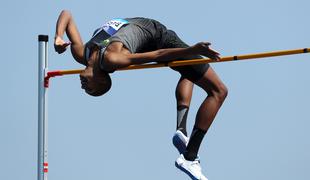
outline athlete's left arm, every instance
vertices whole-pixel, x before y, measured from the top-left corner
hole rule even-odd
[[[117,43],[113,43],[109,46],[106,51],[104,56],[106,67],[107,69],[112,70],[127,67],[130,65],[141,64],[153,62],[168,62],[175,59],[192,55],[203,55],[217,61],[220,60],[219,53],[213,50],[209,47],[211,43],[205,42],[201,42],[187,48],[175,48],[161,49],[153,51],[141,53],[136,53],[132,54],[128,53],[124,53],[119,49],[120,45]],[[116,46],[113,48],[113,44]]]

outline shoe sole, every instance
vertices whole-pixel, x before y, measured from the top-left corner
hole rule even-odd
[[[181,166],[178,165],[176,161],[175,163],[175,166],[179,169],[185,173],[189,176],[191,176],[189,177],[193,180],[200,180],[198,179],[191,174],[191,173]]]

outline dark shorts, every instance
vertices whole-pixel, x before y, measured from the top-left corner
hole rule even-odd
[[[168,48],[185,48],[189,46],[180,39],[174,31],[168,29],[162,24],[155,20],[143,18],[131,18],[125,20],[129,20],[130,24],[122,28],[114,35],[110,39],[111,42],[115,41],[119,41],[123,43],[131,53],[135,53],[151,51],[159,49]],[[209,64],[201,64],[197,65],[189,65],[185,66],[173,67],[172,69],[179,72],[183,78],[186,78],[194,82],[200,79],[209,68]],[[199,59],[204,57],[197,55],[174,59],[170,60],[176,60]]]
[[[200,64],[196,65],[189,65],[185,66],[171,67],[172,69],[177,71],[184,77],[194,82],[200,79],[201,79],[204,74],[208,69],[211,66],[208,64]],[[175,32],[171,30],[167,30],[167,34],[165,38],[166,38],[162,48],[183,48],[190,47],[180,39]],[[188,56],[181,58],[175,59],[178,60],[183,60],[196,59],[200,59],[205,58],[199,55],[191,55],[193,56]]]

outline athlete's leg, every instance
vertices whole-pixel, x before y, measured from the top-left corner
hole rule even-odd
[[[173,68],[176,70],[180,72],[181,73],[181,77],[177,85],[175,95],[176,95],[177,107],[177,130],[182,131],[180,132],[184,133],[179,135],[186,136],[187,136],[186,123],[187,119],[187,115],[189,108],[191,100],[193,87],[193,82],[183,76],[183,74],[179,71],[187,68],[181,67],[177,68]],[[189,47],[186,43],[181,40],[174,31],[170,30],[167,30],[165,26],[156,21],[153,21],[156,25],[158,32],[156,36],[157,37],[162,37],[156,39],[161,39],[158,45],[158,48],[184,48]],[[193,56],[195,57],[183,57],[186,59],[197,58],[197,56]],[[178,150],[180,151],[179,147]]]
[[[177,107],[177,122],[176,131],[172,139],[174,145],[179,152],[181,154],[182,154],[186,151],[186,147],[189,140],[187,136],[187,130],[186,126],[187,122],[187,117],[190,105],[192,94],[193,89],[193,85],[192,81],[189,80],[182,76],[181,77],[177,85],[175,95],[176,95]]]
[[[190,105],[191,99],[192,98],[193,84],[190,80],[187,79],[182,76],[177,84],[175,93],[177,105],[177,124],[176,129],[180,131],[186,136],[187,136],[187,130],[186,126],[187,120],[187,116]]]
[[[194,160],[197,156],[198,151],[203,138],[206,133],[211,125],[216,115],[224,101],[227,95],[228,91],[226,87],[211,67],[209,67],[202,77],[202,78],[194,83],[205,90],[207,94],[206,98],[201,105],[197,113],[194,128],[185,153],[184,155],[186,160]]]
[[[197,180],[208,180],[202,173],[199,161],[197,157],[198,151],[205,134],[206,134],[216,115],[224,101],[227,95],[227,89],[211,67],[209,67],[198,80],[192,79],[195,84],[199,86],[206,91],[207,95],[206,99],[202,103],[197,113],[196,118],[195,124],[187,146],[185,151],[177,159],[175,163],[176,167],[188,174],[192,179]],[[194,68],[197,70],[201,69],[202,70],[206,68],[198,68]]]
[[[209,68],[202,78],[196,82],[196,84],[206,91],[208,95],[207,97],[201,105],[198,111],[196,118],[195,124],[197,127],[207,131],[212,123],[216,115],[224,101],[228,93],[228,90],[224,84],[220,79],[212,68],[213,67],[209,67]]]

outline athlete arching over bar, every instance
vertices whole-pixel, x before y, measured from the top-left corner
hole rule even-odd
[[[140,64],[152,62],[166,62],[174,60],[191,59],[202,58],[201,54],[216,61],[220,60],[219,53],[210,48],[210,43],[206,42],[201,42],[189,47],[178,37],[174,31],[168,29],[158,21],[152,19],[142,18],[136,18],[114,19],[106,23],[100,28],[96,30],[90,40],[84,45],[82,41],[76,25],[70,12],[65,10],[60,13],[57,23],[54,45],[55,49],[58,53],[63,53],[70,44],[73,58],[78,62],[86,66],[84,71],[80,75],[82,87],[89,95],[96,96],[104,95],[110,88],[112,83],[109,74],[120,68],[135,64]],[[204,180],[208,179],[202,173],[199,160],[197,156],[200,146],[204,136],[208,130],[227,95],[228,91],[224,84],[208,64],[192,65],[172,68],[182,74],[176,88],[177,112],[177,125],[176,132],[173,137],[173,143],[180,154],[175,163],[178,168],[189,175],[192,179],[199,180]],[[193,87],[194,84],[202,88],[207,94],[197,113],[192,133],[189,139],[187,136],[186,125],[187,115],[190,105]],[[70,41],[66,42],[62,39],[65,31]]]

